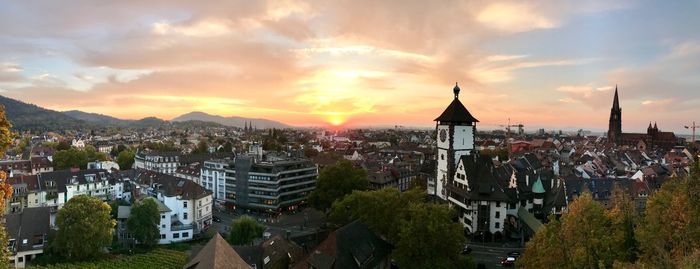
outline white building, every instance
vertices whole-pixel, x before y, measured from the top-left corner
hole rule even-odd
[[[168,174],[174,175],[179,165],[179,158],[180,153],[174,152],[161,152],[139,151],[135,155],[134,169],[142,169]]]
[[[496,164],[487,156],[480,156],[474,145],[477,121],[459,100],[460,87],[454,86],[454,100],[437,119],[437,161],[435,191],[436,196],[443,200],[448,201],[451,207],[455,208],[466,232],[472,234],[503,234],[506,225],[512,225],[511,230],[522,231],[519,219],[527,218],[528,226],[535,227],[530,220],[537,218],[544,219],[547,215],[560,213],[566,205],[566,197],[564,187],[553,171],[542,166],[536,156],[528,154],[521,158],[502,164]]]
[[[213,201],[212,192],[207,190],[195,182],[185,179],[165,174],[143,170],[138,170],[135,182],[142,186],[141,189],[146,191],[141,195],[146,195],[154,197],[168,208],[171,211],[167,217],[171,231],[183,231],[191,230],[195,233],[201,232],[207,229],[212,223],[212,205]],[[182,239],[182,234],[174,238],[167,237],[170,239]],[[192,231],[187,234],[193,236]]]

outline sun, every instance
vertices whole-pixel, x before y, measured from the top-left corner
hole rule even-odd
[[[343,116],[338,114],[334,114],[327,117],[329,118],[326,119],[328,123],[335,127],[336,127],[340,126],[346,122],[346,118]]]

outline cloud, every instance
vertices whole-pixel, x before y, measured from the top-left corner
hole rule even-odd
[[[544,29],[556,27],[558,25],[553,20],[542,14],[537,13],[537,9],[522,2],[516,3],[495,3],[488,5],[477,15],[476,20],[488,27],[505,32],[522,32],[537,29]]]

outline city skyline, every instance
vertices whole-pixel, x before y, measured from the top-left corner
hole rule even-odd
[[[195,5],[184,2],[125,2],[67,6],[51,2],[10,2],[0,12],[0,94],[56,110],[80,110],[131,119],[153,116],[168,119],[196,110],[212,114],[272,119],[296,126],[338,126],[399,125],[427,127],[451,99],[451,90],[456,80],[462,89],[461,101],[486,125],[504,124],[509,121],[555,129],[567,127],[605,130],[615,86],[619,87],[625,131],[644,131],[650,121],[657,121],[661,130],[690,133],[682,127],[691,123],[700,110],[700,80],[693,75],[700,71],[700,40],[692,34],[700,19],[693,15],[699,4],[690,2],[654,3],[631,1],[554,4],[547,2],[458,2],[440,3],[414,2],[327,2],[299,1],[263,2],[212,1]]]

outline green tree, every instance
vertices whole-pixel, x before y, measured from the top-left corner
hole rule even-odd
[[[425,198],[425,193],[415,189],[402,193],[392,187],[374,191],[356,191],[333,204],[329,220],[338,226],[344,225],[354,220],[359,220],[369,226],[373,231],[382,236],[395,246],[394,257],[401,268],[469,268],[470,262],[465,260],[459,254],[466,241],[463,234],[461,225],[452,221],[452,213],[447,205],[431,204]]]
[[[127,220],[127,227],[129,231],[139,243],[147,247],[152,247],[156,245],[160,236],[159,226],[160,222],[160,215],[157,204],[153,198],[148,198],[136,203],[132,207],[130,215]]]
[[[617,184],[614,185],[611,195],[612,208],[606,212],[612,223],[613,230],[610,231],[614,241],[622,243],[622,245],[618,246],[621,252],[624,253],[624,261],[632,263],[636,261],[638,253],[638,248],[635,236],[635,228],[638,222],[637,214],[634,202],[630,196],[626,193],[624,189]]]
[[[466,242],[461,224],[451,221],[452,212],[448,206],[428,203],[413,203],[408,206],[408,218],[402,219],[399,223],[399,236],[393,254],[400,268],[463,268],[461,260],[460,251]]]
[[[233,222],[229,236],[229,242],[234,245],[247,245],[252,244],[254,239],[262,237],[265,227],[257,223],[257,221],[251,217],[246,215],[241,217],[237,219]]]
[[[208,145],[206,141],[202,139],[202,140],[199,141],[196,148],[194,149],[192,153],[208,153]]]
[[[366,172],[363,169],[354,167],[350,161],[342,160],[337,163],[323,169],[318,177],[315,190],[310,194],[309,199],[310,203],[318,210],[326,211],[330,208],[334,201],[339,200],[356,190],[366,190],[369,185]]]
[[[56,152],[53,157],[53,162],[55,170],[68,169],[74,167],[82,168],[86,168],[87,164],[89,160],[86,152],[75,148],[73,148],[66,150],[60,150]]]
[[[71,148],[71,145],[65,140],[63,140],[59,142],[55,149],[58,151],[67,150]]]
[[[106,154],[102,152],[99,152],[94,146],[90,145],[86,145],[84,149],[85,152],[88,160],[88,162],[99,161],[105,161],[108,159]]]
[[[59,210],[56,219],[56,223],[58,230],[54,243],[56,249],[60,249],[62,254],[69,260],[74,261],[86,260],[97,257],[101,253],[103,248],[109,246],[112,241],[112,234],[116,221],[111,218],[110,214],[111,208],[107,203],[103,202],[97,198],[83,195],[79,195],[72,198]]]
[[[526,244],[525,255],[520,258],[517,262],[518,266],[522,268],[570,268],[565,250],[561,244],[561,222],[552,215],[549,218],[549,222],[541,228],[531,240]]]
[[[117,157],[117,163],[118,163],[121,170],[127,170],[131,168],[132,167],[135,160],[135,152],[130,150],[124,150],[119,153]]]

